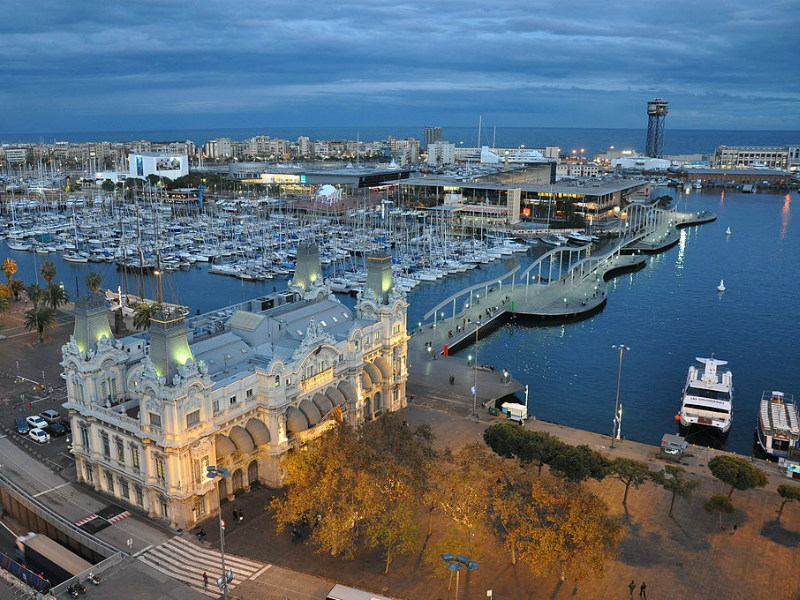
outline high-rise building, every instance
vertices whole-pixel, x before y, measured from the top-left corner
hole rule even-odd
[[[424,148],[427,149],[430,144],[443,141],[442,132],[442,127],[427,126],[429,127],[425,127],[424,138]]]
[[[653,158],[661,158],[663,155],[664,133],[664,126],[665,118],[668,112],[668,102],[660,98],[655,98],[647,103],[648,124],[645,156]]]

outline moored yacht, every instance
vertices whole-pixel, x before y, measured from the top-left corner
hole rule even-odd
[[[729,369],[720,369],[728,362],[712,358],[699,358],[695,359],[704,365],[702,370],[696,366],[690,366],[685,384],[679,418],[682,433],[686,433],[691,428],[707,428],[716,431],[724,436],[728,434],[732,423],[732,405],[733,391],[732,374]]]
[[[759,450],[772,459],[785,458],[792,454],[800,455],[800,415],[792,396],[779,391],[766,391],[762,394],[759,411],[756,418],[756,440]]]

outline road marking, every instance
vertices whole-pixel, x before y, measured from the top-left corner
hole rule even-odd
[[[57,490],[66,486],[71,485],[71,482],[66,482],[64,483],[44,491],[38,493],[33,495],[33,497],[38,497],[44,494]],[[78,524],[80,523],[75,523]]]
[[[249,576],[248,580],[254,580],[267,570],[273,566],[269,564],[268,564],[261,569],[250,577]]]
[[[99,518],[97,514],[91,514],[75,522],[75,525],[79,526],[84,524],[92,520]]]
[[[151,544],[132,555],[135,557],[137,557],[151,549],[154,546]]]

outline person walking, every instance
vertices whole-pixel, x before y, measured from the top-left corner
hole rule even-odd
[[[208,576],[206,572],[204,571],[202,575],[204,589],[207,589],[208,587]]]
[[[631,600],[634,596],[634,592],[637,586],[636,585],[633,579],[631,581],[628,586],[629,588],[630,596]]]
[[[646,598],[646,589],[647,587],[646,582],[643,581],[640,587],[640,592],[639,596],[642,598]]]

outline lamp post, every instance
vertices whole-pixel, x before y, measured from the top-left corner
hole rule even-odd
[[[221,561],[221,569],[222,573],[218,583],[223,593],[223,598],[227,600],[228,596],[228,578],[225,564],[224,539],[225,524],[222,518],[221,497],[219,482],[222,478],[230,477],[231,473],[225,468],[213,466],[207,466],[207,476],[210,478],[218,478],[217,485],[219,504],[220,549]]]
[[[476,321],[475,326],[474,360],[473,367],[473,384],[472,388],[473,404],[473,412],[472,416],[477,417],[477,377],[478,355],[478,349],[479,329],[481,325],[481,321]]]
[[[621,345],[613,345],[612,349],[618,350],[619,354],[618,373],[617,382],[614,411],[612,423],[612,431],[611,448],[615,448],[615,441],[619,435],[621,422],[620,405],[619,400],[622,364],[624,351],[630,350],[629,346]]]

